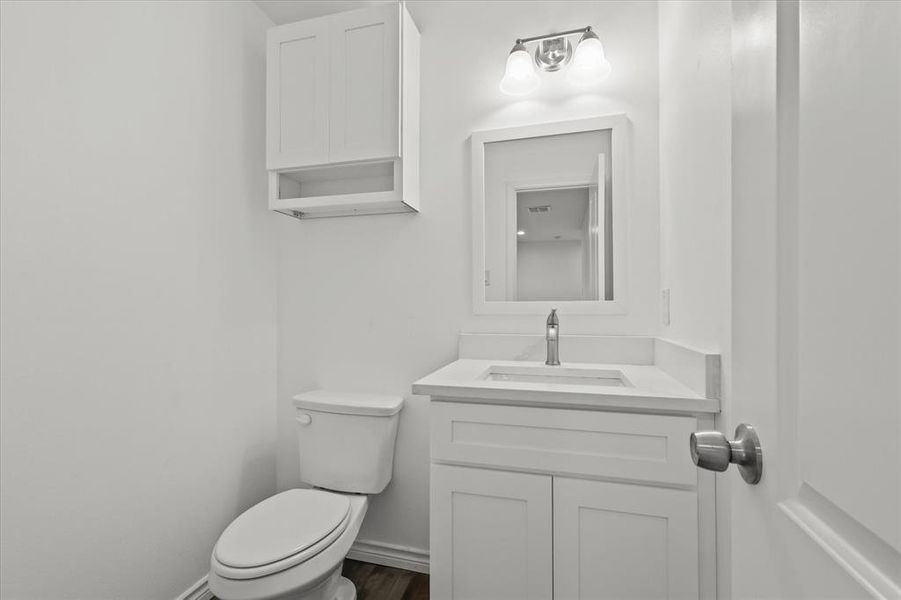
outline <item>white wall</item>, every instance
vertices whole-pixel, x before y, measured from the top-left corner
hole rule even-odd
[[[0,489],[0,596],[7,598],[173,598],[206,573],[211,546],[227,522],[243,509],[275,491],[275,257],[272,222],[279,218],[265,211],[264,120],[264,32],[270,21],[253,4],[242,2],[3,2],[0,6],[2,132],[0,206],[2,336]]]
[[[666,0],[659,7],[660,65],[660,119],[661,287],[670,289],[670,325],[661,331],[663,336],[705,349],[721,351],[729,299],[729,242],[731,191],[731,8],[729,1],[687,0]]]
[[[518,298],[528,300],[581,300],[583,289],[583,243],[579,241],[562,240],[539,242],[522,242],[517,245],[517,280]]]
[[[717,422],[718,430],[728,433],[733,430],[728,392],[730,373],[729,351],[731,343],[731,143],[732,95],[731,76],[731,3],[727,1],[688,0],[669,0],[659,3],[660,69],[660,123],[661,287],[671,290],[670,325],[660,331],[664,337],[724,355],[724,394],[721,400],[723,412]],[[717,477],[717,525],[718,597],[731,598],[729,491],[735,477]]]
[[[426,398],[409,396],[411,382],[456,358],[457,335],[461,330],[541,332],[545,317],[475,317],[471,311],[470,267],[471,261],[469,151],[468,137],[473,130],[625,112],[632,121],[632,202],[629,233],[636,245],[648,252],[632,256],[632,312],[626,317],[560,316],[563,332],[656,333],[658,284],[657,7],[653,2],[411,2],[407,4],[422,33],[421,214],[301,221],[279,217],[279,441],[278,486],[283,489],[298,485],[296,440],[290,398],[300,391],[316,387],[406,394],[408,401],[400,422],[394,480],[382,495],[374,499],[359,537],[422,549],[428,548],[428,482],[429,430]],[[596,26],[614,70],[609,80],[595,93],[575,93],[561,76],[546,75],[543,89],[531,99],[515,100],[497,91],[506,56],[517,37],[587,25]]]

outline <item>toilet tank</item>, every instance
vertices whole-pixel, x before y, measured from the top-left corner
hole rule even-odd
[[[331,490],[356,493],[379,493],[386,487],[392,476],[395,444],[399,415],[403,402],[402,396],[337,392],[317,390],[298,395],[294,398],[295,416],[297,424],[299,452],[300,478],[306,484]]]

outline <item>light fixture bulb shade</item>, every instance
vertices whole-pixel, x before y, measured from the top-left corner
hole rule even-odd
[[[500,83],[500,90],[508,95],[521,96],[531,93],[539,87],[540,83],[532,58],[522,44],[517,44],[508,57],[504,75]]]
[[[599,83],[609,76],[612,69],[610,64],[606,59],[603,47],[596,35],[591,33],[583,36],[576,48],[571,62],[567,70],[567,77],[570,82],[578,86],[586,86]]]

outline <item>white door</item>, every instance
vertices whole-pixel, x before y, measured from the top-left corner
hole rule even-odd
[[[487,470],[433,464],[431,472],[431,597],[440,600],[548,600],[552,594],[552,493],[550,476]]]
[[[329,85],[329,17],[323,17],[276,27],[268,31],[267,44],[267,168],[271,170],[328,163],[329,123],[328,105]]]
[[[695,491],[554,477],[554,600],[694,599],[699,597],[698,510],[697,495]]]
[[[330,162],[341,162],[395,157],[400,155],[399,140],[400,40],[399,27],[400,7],[396,3],[382,6],[332,15],[331,32]]]
[[[730,435],[737,422],[752,424],[759,433],[764,459],[763,478],[757,486],[746,485],[735,472],[718,475],[718,490],[726,495],[731,538],[720,544],[720,596],[738,598],[901,598],[901,353],[900,229],[901,225],[899,69],[901,65],[901,3],[873,1],[771,2],[733,1],[733,257],[731,370],[722,429]]]

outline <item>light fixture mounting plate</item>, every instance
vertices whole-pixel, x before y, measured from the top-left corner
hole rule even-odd
[[[542,40],[538,42],[534,56],[536,64],[544,71],[552,72],[557,71],[567,64],[571,58],[573,53],[572,45],[566,37],[561,36]]]

